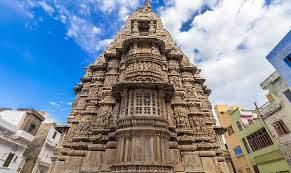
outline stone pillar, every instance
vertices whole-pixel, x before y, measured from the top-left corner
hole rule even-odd
[[[170,163],[170,159],[169,140],[170,134],[168,130],[168,124],[166,120],[160,117],[148,116],[132,116],[119,119],[117,123],[117,129],[116,133],[117,141],[117,158],[116,163],[111,167],[111,171],[115,173],[140,172],[144,172],[149,173],[153,172],[166,173],[173,173],[173,167]]]

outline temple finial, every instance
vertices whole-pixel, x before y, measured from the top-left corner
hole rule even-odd
[[[151,4],[150,0],[145,0],[144,6],[148,8],[151,8]]]

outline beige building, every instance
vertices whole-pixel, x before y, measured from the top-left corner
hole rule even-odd
[[[227,144],[227,147],[234,165],[235,169],[237,173],[253,173],[255,172],[252,165],[249,160],[247,156],[247,151],[238,133],[237,124],[232,119],[231,113],[239,107],[236,106],[220,105],[216,105],[214,108],[221,127],[226,128],[227,132],[223,135],[225,140]],[[241,150],[241,152],[235,153],[235,149]]]
[[[284,79],[280,76],[278,72],[275,72],[266,79],[261,83],[261,87],[265,90],[269,91],[269,94],[267,96],[269,102],[268,102],[259,108],[262,117],[279,147],[281,151],[289,163],[290,168],[291,166],[291,132],[290,134],[291,128],[291,88]]]

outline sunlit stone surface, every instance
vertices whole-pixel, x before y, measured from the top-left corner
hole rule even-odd
[[[51,169],[53,173],[95,173],[99,172],[122,173],[153,173],[172,173],[176,172],[183,173],[197,172],[202,173],[217,173],[221,172],[228,173],[232,172],[226,159],[224,150],[220,149],[219,130],[215,130],[215,121],[211,112],[211,105],[208,99],[210,91],[204,84],[204,79],[200,77],[200,70],[190,62],[186,56],[175,44],[169,32],[164,29],[160,18],[152,11],[149,1],[146,1],[144,6],[129,16],[124,28],[118,33],[113,41],[95,63],[86,68],[86,75],[81,79],[81,83],[75,88],[76,96],[72,112],[67,120],[70,127],[60,148],[56,149],[56,155]]]

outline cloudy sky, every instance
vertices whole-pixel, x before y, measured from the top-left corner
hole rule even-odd
[[[94,61],[122,26],[128,15],[143,4],[143,0],[75,0],[71,1],[57,0],[1,0],[0,6],[0,107],[9,107],[13,108],[26,107],[48,110],[53,118],[64,123],[71,108],[71,104],[74,99],[72,88],[77,84],[84,73],[84,67]],[[166,29],[170,31],[180,47],[197,66],[203,70],[203,75],[207,80],[207,84],[212,90],[211,100],[214,105],[220,103],[240,105],[251,109],[255,101],[260,105],[266,101],[264,97],[265,92],[258,85],[275,70],[265,58],[272,49],[287,33],[291,27],[291,1],[285,0],[152,0],[153,9],[161,16]]]

